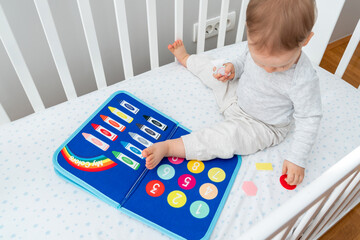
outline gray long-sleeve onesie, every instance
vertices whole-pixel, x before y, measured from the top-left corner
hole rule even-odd
[[[267,73],[264,69],[256,65],[247,49],[241,56],[232,62],[235,68],[235,79],[240,78],[237,90],[238,104],[240,108],[253,117],[267,124],[282,127],[288,125],[294,120],[295,124],[295,131],[291,148],[285,158],[301,167],[305,167],[305,162],[315,141],[322,115],[322,110],[318,77],[308,57],[302,52],[298,62],[288,70],[284,72]]]

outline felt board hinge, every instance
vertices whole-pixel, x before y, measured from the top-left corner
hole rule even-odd
[[[169,134],[167,138],[167,140],[172,138],[178,128],[179,125],[176,125]]]
[[[121,208],[126,202],[130,197],[132,193],[136,190],[138,186],[141,182],[141,181],[145,176],[148,171],[149,171],[146,167],[141,174],[132,186],[120,203],[118,207],[119,208]],[[176,125],[171,131],[168,136],[167,139],[171,139],[172,137],[175,133],[178,128],[178,125]]]
[[[125,196],[123,200],[121,201],[119,206],[117,207],[120,208],[126,203],[126,202],[130,197],[132,193],[136,190],[138,186],[141,182],[141,181],[145,176],[148,171],[149,171],[146,167],[141,174],[132,186],[128,192]]]

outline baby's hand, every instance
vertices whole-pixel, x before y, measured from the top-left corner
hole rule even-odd
[[[234,78],[235,74],[235,70],[233,64],[231,63],[227,63],[222,66],[225,67],[221,70],[224,72],[219,71],[218,72],[216,67],[213,68],[214,73],[213,76],[213,77],[222,82],[225,82]]]
[[[283,163],[282,174],[287,174],[287,178],[284,180],[290,185],[298,185],[303,181],[304,175],[304,171],[305,169],[285,159]]]

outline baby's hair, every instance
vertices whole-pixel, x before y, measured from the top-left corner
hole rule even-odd
[[[292,50],[300,46],[301,44],[310,34],[316,19],[316,6],[314,0],[250,0],[247,8],[246,15],[247,32],[250,37],[255,48],[260,50],[265,49],[271,53],[277,51]]]

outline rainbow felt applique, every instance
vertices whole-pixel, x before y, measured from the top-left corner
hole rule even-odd
[[[61,151],[61,153],[67,162],[74,167],[78,169],[83,171],[94,172],[103,171],[111,168],[117,165],[117,163],[116,163],[103,155],[101,155],[96,157],[88,158],[84,158],[77,156],[73,153],[70,150],[66,145]]]

